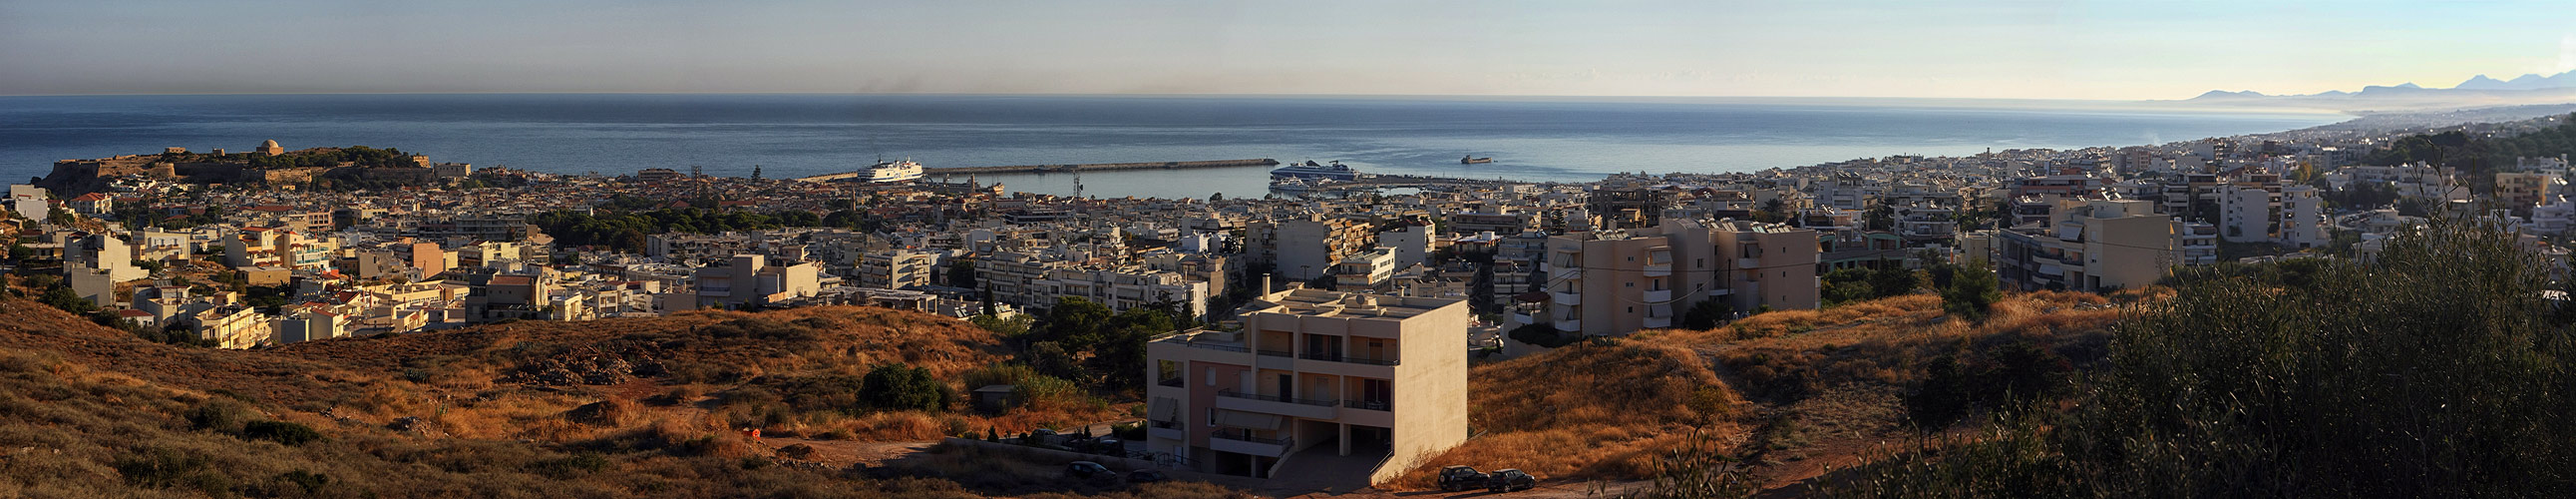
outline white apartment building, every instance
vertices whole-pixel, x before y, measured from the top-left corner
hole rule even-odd
[[[2284,187],[2281,194],[2281,219],[2278,225],[2278,242],[2292,248],[2309,248],[2326,246],[2332,243],[2332,234],[2323,199],[2314,187],[2302,185]]]
[[[1400,267],[1396,248],[1380,247],[1343,258],[1333,269],[1336,289],[1348,291],[1374,290],[1388,282]]]
[[[1202,471],[1263,478],[1292,463],[1336,461],[1369,471],[1369,483],[1382,482],[1463,441],[1468,436],[1466,334],[1471,319],[1464,301],[1386,296],[1301,289],[1271,294],[1243,310],[1241,331],[1192,330],[1158,337],[1148,343],[1148,449],[1182,457]]]

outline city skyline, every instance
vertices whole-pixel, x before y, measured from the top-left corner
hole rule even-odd
[[[481,2],[353,5],[296,0],[225,2],[18,2],[0,6],[0,61],[0,94],[387,93],[502,92],[1205,94],[1923,97],[1963,98],[2180,99],[2213,89],[2305,93],[2407,83],[2442,88],[2480,73],[2498,78],[2576,70],[2576,11],[2542,2],[2408,3],[2223,3],[2011,2],[1964,5],[1632,2],[1608,7],[1546,3],[1439,2],[1302,4],[1101,2],[941,4],[767,2],[713,7],[681,2],[578,2],[533,6]]]

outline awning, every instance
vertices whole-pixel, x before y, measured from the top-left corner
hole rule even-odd
[[[1167,397],[1156,397],[1149,402],[1149,419],[1166,422],[1178,421],[1179,411],[1180,410],[1178,401]]]
[[[1284,417],[1276,415],[1225,410],[1221,410],[1217,413],[1215,423],[1220,426],[1263,431],[1275,431],[1281,429],[1284,425]]]

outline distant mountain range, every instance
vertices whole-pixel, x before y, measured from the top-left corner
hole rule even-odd
[[[2388,86],[2366,86],[2356,93],[2337,90],[2311,94],[2269,95],[2250,90],[2235,91],[2211,90],[2189,100],[2200,103],[2281,105],[2349,110],[2384,110],[2550,103],[2576,101],[2576,70],[2554,75],[2527,74],[2508,80],[2500,80],[2484,75],[2475,76],[2451,88],[2426,88],[2411,82]]]

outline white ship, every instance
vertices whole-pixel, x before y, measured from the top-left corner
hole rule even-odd
[[[1321,179],[1310,179],[1295,177],[1281,177],[1272,179],[1268,188],[1273,191],[1287,193],[1304,193],[1313,191],[1323,188],[1325,184],[1332,182],[1331,180]]]
[[[1286,178],[1300,178],[1348,181],[1357,179],[1360,172],[1335,160],[1327,165],[1320,165],[1310,160],[1302,163],[1295,163],[1270,171],[1273,179]]]
[[[867,181],[871,183],[886,183],[907,182],[923,178],[923,169],[921,165],[908,159],[897,161],[882,161],[869,167]]]

